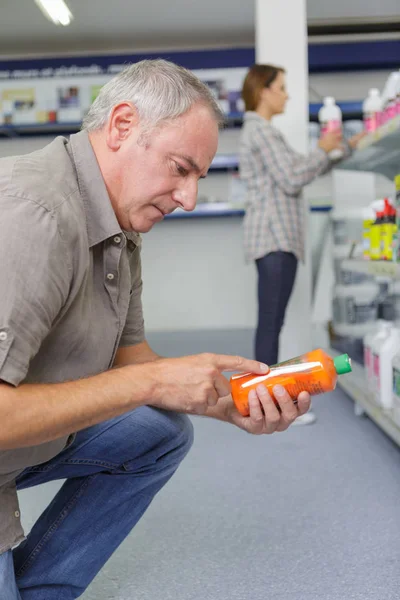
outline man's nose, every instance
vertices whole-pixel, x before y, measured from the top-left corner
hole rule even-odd
[[[197,180],[187,181],[177,189],[173,193],[173,200],[182,208],[186,211],[191,211],[195,208],[197,200],[198,190],[198,184]]]

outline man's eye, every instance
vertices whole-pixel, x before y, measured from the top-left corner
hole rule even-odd
[[[176,165],[176,169],[179,174],[179,175],[186,176],[188,173],[187,169],[186,169],[181,165],[179,163],[175,163]]]

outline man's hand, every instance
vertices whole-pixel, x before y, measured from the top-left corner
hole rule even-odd
[[[270,368],[256,361],[237,356],[221,355],[206,353],[180,358],[160,359],[150,364],[149,377],[153,379],[152,393],[148,404],[161,408],[193,414],[206,414],[210,407],[215,407],[220,398],[226,397],[230,392],[230,382],[222,375],[222,371],[235,371],[250,372],[258,374],[267,374]]]
[[[301,392],[297,399],[297,404],[295,404],[285,389],[281,386],[275,386],[274,391],[274,396],[279,407],[279,409],[272,399],[266,387],[261,383],[256,389],[249,392],[249,403],[250,415],[244,418],[237,410],[231,397],[224,399],[226,420],[251,434],[259,435],[285,431],[294,421],[297,417],[304,414],[309,410],[311,402],[310,395],[306,392]]]

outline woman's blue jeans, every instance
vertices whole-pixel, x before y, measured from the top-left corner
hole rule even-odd
[[[255,359],[268,365],[273,365],[278,362],[279,344],[280,333],[283,325],[287,306],[291,295],[296,275],[298,261],[294,254],[282,251],[276,251],[256,260],[258,275],[258,321],[255,339]]]
[[[26,540],[15,549],[0,556],[0,597],[9,600],[73,600],[81,595],[108,559],[136,524],[156,494],[171,477],[189,450],[193,440],[193,428],[188,416],[145,406],[80,432],[71,445],[49,462],[25,470],[17,479],[18,490],[58,479],[66,479],[60,490],[33,527]]]

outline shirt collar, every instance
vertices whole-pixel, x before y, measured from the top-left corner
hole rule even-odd
[[[89,245],[91,247],[111,237],[122,233],[109,197],[101,171],[86,131],[71,135],[67,147],[69,153],[75,165],[80,193],[82,198],[86,214]],[[138,244],[140,235],[134,232],[125,234],[127,238]]]
[[[247,121],[258,121],[264,124],[270,124],[270,121],[268,121],[256,112],[254,111],[246,111],[244,114],[244,120]]]

